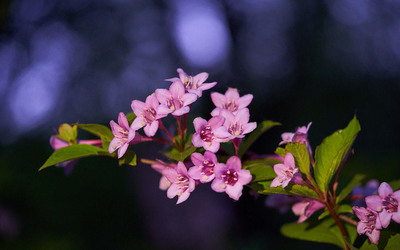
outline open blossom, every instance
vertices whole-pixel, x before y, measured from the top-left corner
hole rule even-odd
[[[238,200],[242,194],[243,186],[251,182],[252,176],[248,170],[243,170],[241,167],[241,163],[240,159],[236,156],[231,156],[228,160],[226,164],[220,163],[216,164],[214,170],[215,174],[215,178],[211,185],[212,189],[217,192],[226,192],[231,199]]]
[[[270,186],[273,187],[282,186],[282,188],[285,188],[294,177],[299,170],[295,165],[295,161],[293,156],[290,152],[285,155],[284,163],[282,164],[278,164],[274,165],[274,170],[277,175],[277,176],[272,182]]]
[[[191,158],[192,162],[194,166],[190,168],[188,172],[189,176],[196,180],[198,180],[202,183],[206,183],[211,181],[213,180],[215,176],[214,169],[215,165],[218,163],[217,158],[215,154],[209,151],[205,151],[204,156],[202,154],[198,153],[192,153]]]
[[[194,123],[195,132],[192,137],[192,142],[195,147],[202,147],[205,149],[215,153],[219,150],[221,141],[222,143],[228,141],[223,139],[218,138],[214,135],[214,131],[219,128],[224,124],[224,118],[221,116],[216,116],[211,118],[208,122],[204,119],[200,117],[194,119],[193,123]]]
[[[216,107],[211,113],[212,117],[213,116],[219,115],[221,110],[227,110],[235,114],[240,110],[247,107],[251,102],[253,98],[253,95],[249,94],[240,97],[237,89],[233,88],[229,88],[226,92],[225,95],[218,93],[217,92],[211,93],[211,98],[213,102]]]
[[[216,82],[208,83],[204,83],[208,77],[208,73],[204,72],[200,73],[195,76],[191,76],[187,74],[180,68],[178,68],[177,71],[179,74],[179,78],[176,78],[166,79],[166,81],[177,82],[175,81],[180,81],[184,86],[186,90],[190,93],[192,93],[200,97],[202,96],[202,91],[207,90],[213,87],[218,83]]]
[[[219,128],[215,130],[215,135],[219,138],[227,138],[231,140],[235,138],[243,138],[246,134],[251,132],[257,127],[257,123],[253,122],[249,123],[250,114],[248,109],[244,108],[237,112],[236,116],[232,112],[225,110],[221,110],[220,115],[225,118],[224,126]]]
[[[110,124],[114,137],[109,146],[109,152],[111,153],[118,149],[118,158],[121,158],[125,153],[126,152],[130,142],[134,139],[136,132],[132,129],[130,129],[128,121],[125,115],[121,112],[120,111],[118,118],[118,124],[113,121],[110,121]]]
[[[394,222],[400,223],[400,211],[399,207],[400,197],[400,190],[394,192],[388,183],[384,182],[379,186],[378,191],[379,195],[374,195],[366,197],[365,199],[367,207],[377,212],[381,223],[382,227],[385,228],[389,225],[391,220],[396,221]]]
[[[306,142],[308,145],[307,140],[308,131],[312,123],[311,121],[307,126],[308,127],[304,126],[299,127],[295,133],[286,132],[281,135],[282,139],[282,141],[278,144],[280,145],[288,143],[297,142],[302,143]]]
[[[164,117],[170,113],[175,116],[182,116],[190,111],[189,105],[196,101],[197,97],[195,94],[189,93],[185,93],[185,89],[183,85],[180,81],[176,81],[171,84],[169,90],[163,89],[157,89],[155,92],[157,98],[161,104],[157,108],[156,112],[160,117]]]
[[[301,223],[308,219],[314,212],[325,207],[325,205],[317,200],[307,198],[297,203],[292,206],[292,210],[294,214],[300,216],[297,222]]]
[[[163,117],[158,116],[156,111],[158,106],[159,106],[159,102],[156,97],[154,93],[147,97],[145,103],[137,100],[132,101],[131,107],[136,116],[135,120],[132,122],[131,127],[135,131],[143,127],[144,127],[144,131],[147,136],[150,137],[154,136],[158,129],[159,123],[158,119]]]
[[[190,194],[195,188],[195,182],[188,174],[187,170],[185,166],[182,162],[178,162],[177,167],[175,168],[168,168],[162,171],[162,173],[168,180],[171,184],[168,189],[167,193],[167,197],[171,199],[178,195],[177,204],[181,203],[188,199]]]
[[[357,225],[357,230],[358,234],[366,234],[372,243],[377,245],[379,240],[380,234],[380,229],[382,228],[380,220],[379,220],[377,212],[374,211],[367,207],[368,208],[360,207],[352,207],[355,212],[355,213],[360,220]]]

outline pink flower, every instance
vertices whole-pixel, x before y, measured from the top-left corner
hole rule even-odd
[[[221,110],[226,110],[231,111],[235,116],[237,112],[242,109],[247,107],[251,102],[253,98],[253,95],[249,94],[240,97],[237,89],[233,88],[229,88],[226,92],[225,95],[215,92],[211,94],[211,98],[213,102],[216,107],[211,113],[212,117],[213,116],[219,115]]]
[[[222,126],[224,122],[224,118],[221,116],[216,116],[212,118],[207,122],[204,118],[199,117],[194,119],[193,124],[194,122],[194,127],[196,132],[194,133],[192,138],[192,142],[195,147],[204,147],[204,149],[208,150],[215,153],[219,150],[221,142],[225,142],[228,140],[221,139],[214,136],[214,131]]]
[[[190,177],[196,180],[198,180],[202,183],[206,183],[211,181],[215,178],[214,169],[215,165],[218,163],[217,158],[215,154],[209,151],[205,151],[204,156],[202,154],[198,153],[192,153],[191,157],[192,163],[195,165],[189,169],[188,173]]]
[[[190,194],[195,188],[195,182],[188,174],[187,170],[185,166],[182,162],[178,162],[176,169],[168,168],[162,171],[162,173],[168,180],[171,184],[168,189],[167,193],[167,197],[171,199],[178,195],[177,204],[181,203],[188,199]]]
[[[312,123],[311,121],[307,126],[308,127],[303,126],[296,129],[298,130],[294,133],[287,132],[282,134],[281,137],[282,137],[282,141],[278,144],[280,145],[288,143],[297,142],[302,143],[307,142],[308,145],[307,139],[308,131]]]
[[[118,124],[113,121],[110,121],[110,124],[114,137],[110,143],[109,148],[109,152],[111,153],[118,149],[118,158],[121,158],[125,153],[126,152],[130,142],[134,139],[136,132],[132,129],[130,129],[128,121],[125,115],[121,112],[120,111],[118,118]]]
[[[216,137],[221,138],[227,138],[231,140],[235,138],[243,138],[246,134],[251,132],[257,127],[257,123],[253,122],[249,123],[249,109],[245,108],[238,111],[236,115],[229,111],[225,110],[221,110],[220,115],[224,117],[225,121],[224,126],[219,128],[215,130]]]
[[[357,230],[358,234],[366,234],[372,243],[377,245],[379,240],[380,234],[380,230],[382,227],[377,212],[374,211],[369,208],[359,207],[353,207],[353,209],[360,220],[357,225]]]
[[[178,68],[177,71],[179,74],[179,78],[176,78],[166,79],[166,81],[177,82],[175,81],[180,81],[184,86],[186,90],[190,93],[192,93],[199,97],[203,96],[202,95],[202,91],[207,90],[213,87],[218,83],[216,82],[208,83],[204,83],[208,77],[208,73],[204,72],[200,73],[193,77],[188,75],[180,68]]]
[[[284,163],[282,164],[278,164],[274,165],[274,170],[277,175],[277,176],[272,182],[270,186],[273,187],[282,186],[282,188],[285,188],[294,177],[299,170],[295,165],[295,161],[293,156],[290,152],[285,155]]]
[[[190,111],[189,105],[196,101],[197,97],[195,94],[189,93],[185,93],[185,89],[183,85],[180,81],[175,81],[177,82],[172,83],[169,90],[163,89],[158,89],[155,91],[157,99],[161,102],[156,111],[159,116],[163,117],[171,113],[175,116],[182,116]]]
[[[292,206],[292,210],[294,214],[300,216],[297,223],[301,223],[308,219],[314,212],[325,207],[326,206],[322,203],[316,200],[312,199],[307,199],[307,198],[302,201],[297,203]]]
[[[216,164],[214,170],[215,178],[211,185],[212,189],[217,192],[226,192],[231,199],[238,200],[242,194],[243,186],[251,182],[252,176],[248,170],[243,170],[241,167],[241,163],[240,159],[236,156],[231,156],[228,160],[226,164],[220,163]]]
[[[377,212],[381,223],[382,227],[385,228],[389,225],[391,219],[392,220],[400,224],[400,211],[399,207],[400,197],[400,190],[394,192],[388,183],[384,182],[379,186],[378,191],[379,195],[374,195],[366,197],[365,199],[367,207]]]
[[[163,117],[158,116],[156,111],[158,106],[159,106],[159,102],[156,97],[154,93],[147,97],[145,103],[137,100],[132,101],[131,107],[136,116],[135,120],[131,123],[131,128],[136,131],[144,126],[144,131],[147,136],[150,137],[154,136],[158,129],[159,123],[158,119]]]

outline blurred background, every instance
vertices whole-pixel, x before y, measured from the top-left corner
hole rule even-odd
[[[262,249],[271,247],[307,249],[327,246],[284,238],[279,232],[280,225],[298,219],[290,213],[285,215],[264,206],[264,196],[253,197],[246,188],[240,201],[235,202],[226,195],[213,192],[208,184],[199,186],[187,201],[180,205],[167,198],[165,192],[158,189],[159,174],[145,165],[119,167],[114,159],[92,158],[80,160],[72,175],[65,176],[62,169],[53,168],[37,171],[52,152],[48,141],[61,123],[101,123],[106,125],[121,112],[129,113],[132,99],[143,100],[156,89],[169,86],[163,79],[177,76],[176,68],[180,67],[190,74],[209,72],[209,81],[219,81],[213,91],[225,92],[228,87],[239,88],[241,95],[252,93],[254,98],[250,107],[251,121],[274,120],[284,124],[266,133],[251,150],[257,153],[272,153],[280,140],[280,134],[313,121],[308,137],[314,148],[327,136],[336,130],[345,127],[356,113],[362,128],[354,146],[355,152],[343,169],[341,178],[344,184],[355,173],[361,172],[380,181],[400,179],[400,118],[400,0],[374,0],[301,1],[289,0],[151,0],[1,0],[0,7],[0,249],[162,249],[181,248],[204,249]],[[207,119],[212,108],[208,91],[193,105],[192,110]],[[161,148],[148,144],[134,148],[140,157],[153,158]]]

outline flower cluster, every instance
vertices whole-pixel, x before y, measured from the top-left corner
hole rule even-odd
[[[366,207],[362,207],[354,206],[353,209],[355,213],[360,220],[357,226],[357,232],[360,234],[365,234],[369,237],[370,241],[374,244],[378,244],[380,234],[380,230],[389,226],[391,220],[400,223],[400,210],[399,206],[400,200],[400,190],[393,192],[393,190],[388,183],[384,182],[379,185],[378,191],[378,195],[372,195],[365,197]]]
[[[339,184],[339,174],[349,155],[353,152],[352,145],[361,128],[355,116],[346,128],[339,130],[328,137],[317,148],[314,155],[308,139],[308,132],[312,123],[297,128],[295,132],[287,132],[280,135],[282,139],[274,154],[260,154],[248,151],[252,143],[264,132],[270,128],[281,123],[270,121],[263,121],[258,129],[256,122],[250,122],[250,112],[248,108],[254,96],[250,94],[240,96],[237,89],[230,88],[223,94],[215,92],[211,93],[211,100],[215,106],[207,118],[197,117],[191,121],[189,115],[193,104],[203,96],[203,91],[213,88],[218,82],[205,83],[209,75],[205,72],[192,76],[177,68],[178,77],[166,79],[170,87],[157,89],[143,101],[135,100],[131,102],[132,113],[127,114],[119,113],[117,121],[110,121],[110,129],[102,125],[94,124],[61,124],[57,135],[52,136],[50,142],[55,151],[39,170],[54,165],[64,167],[67,174],[71,172],[80,157],[102,155],[119,159],[119,164],[136,165],[136,156],[129,146],[150,141],[164,144],[163,155],[170,160],[148,159],[140,158],[141,162],[149,165],[160,174],[159,188],[165,191],[168,198],[172,199],[177,197],[177,204],[186,201],[198,185],[208,183],[215,192],[226,193],[232,200],[238,200],[242,195],[244,185],[248,185],[253,193],[268,194],[266,206],[276,207],[282,212],[288,211],[290,207],[293,213],[299,217],[297,222],[301,223],[309,219],[317,211],[324,210],[317,219],[321,220],[330,215],[335,223],[336,229],[331,231],[339,230],[343,238],[343,248],[349,248],[351,231],[342,222],[355,226],[351,230],[367,235],[373,244],[378,244],[381,231],[389,226],[391,220],[400,224],[400,190],[395,192],[386,182],[380,184],[376,181],[369,181],[365,188],[356,186],[361,183],[363,176],[357,174],[347,186]],[[100,138],[96,140],[77,140],[77,128],[82,129]],[[166,128],[162,120],[170,115],[174,117],[175,131]],[[294,229],[299,230],[298,236],[308,231],[289,224],[281,230],[286,235]],[[307,223],[324,231],[330,222],[326,223]],[[309,240],[324,241],[323,239],[310,236]],[[359,218],[360,222],[354,221],[355,216]],[[250,138],[244,138],[251,132]],[[193,129],[189,128],[193,123]]]
[[[162,174],[160,181],[160,189],[167,190],[167,198],[178,196],[177,203],[185,202],[197,184],[211,182],[211,188],[217,192],[225,192],[233,199],[238,200],[242,193],[243,186],[249,183],[252,177],[249,171],[242,169],[242,164],[238,154],[238,148],[242,138],[256,128],[256,122],[249,122],[250,115],[247,107],[254,97],[250,94],[240,97],[237,89],[229,88],[224,95],[215,92],[210,95],[216,107],[211,113],[212,117],[208,120],[198,117],[193,120],[195,132],[192,136],[191,147],[203,148],[206,150],[203,155],[199,152],[193,152],[190,157],[192,162],[180,160],[176,163],[169,164],[161,161],[152,162],[152,168]],[[194,76],[187,75],[182,69],[178,68],[179,77],[171,78],[165,80],[171,82],[169,89],[158,89],[146,98],[145,102],[133,99],[131,107],[135,117],[130,126],[125,114],[119,113],[118,124],[111,120],[110,124],[114,137],[109,146],[110,154],[118,149],[118,158],[122,158],[130,145],[145,141],[155,141],[168,144],[180,152],[184,152],[187,148],[185,146],[185,138],[188,138],[186,125],[187,115],[190,111],[190,105],[202,96],[202,91],[207,90],[215,86],[217,82],[205,83],[209,75],[204,72]],[[229,158],[226,163],[218,162],[217,155],[221,144],[231,141],[235,148],[236,155]],[[177,136],[172,135],[163,125],[162,119],[170,114],[175,117],[177,122]],[[169,140],[154,137],[160,127],[167,135]],[[141,135],[138,130],[143,128],[145,135]]]

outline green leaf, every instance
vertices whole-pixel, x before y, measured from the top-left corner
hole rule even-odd
[[[381,230],[378,245],[373,244],[367,239],[361,247],[360,249],[363,250],[376,250],[380,249],[391,250],[398,250],[400,245],[400,234],[396,234],[396,233],[384,230]]]
[[[129,123],[130,125],[136,117],[136,116],[133,112],[129,112],[131,113],[126,114],[126,117]]]
[[[281,123],[268,120],[267,120],[257,124],[257,128],[242,142],[239,149],[238,156],[241,158],[244,154],[257,139],[265,132],[271,128],[278,125],[281,125]]]
[[[103,155],[110,156],[109,152],[108,151],[101,148],[90,145],[84,144],[75,144],[62,148],[61,148],[53,152],[53,153],[41,167],[39,171],[43,169],[66,161],[80,158],[90,156]]]
[[[123,166],[121,165],[126,164],[132,166],[136,166],[137,164],[137,157],[136,153],[130,150],[129,151],[128,150],[120,160],[119,158],[119,166]]]
[[[99,137],[103,140],[110,142],[114,137],[114,136],[112,133],[110,128],[106,126],[98,124],[77,124],[78,127]]]
[[[180,161],[182,162],[189,156],[194,152],[195,152],[197,148],[192,146],[182,152],[180,152],[176,149],[174,148],[169,152],[165,154],[165,155],[171,159],[176,161]]]
[[[365,178],[365,175],[361,174],[358,174],[353,177],[353,178],[347,185],[340,193],[337,197],[336,200],[336,202],[337,204],[341,202],[346,196],[350,194],[354,187],[361,185],[362,180]]]
[[[59,126],[58,134],[57,137],[62,140],[69,143],[76,143],[77,135],[77,130],[76,126],[71,127],[69,124],[65,123]]]
[[[346,155],[350,149],[357,135],[360,130],[360,125],[355,116],[345,129],[336,131],[336,132],[324,139],[321,145],[318,146],[316,150],[315,173],[315,177],[318,185],[323,192],[327,192],[326,191],[331,179],[344,159]]]
[[[284,158],[286,154],[287,153],[285,149],[281,147],[277,147],[275,151],[275,154],[279,155]]]
[[[317,222],[312,221],[308,221],[301,223],[297,223],[295,222],[286,224],[281,227],[281,233],[285,236],[291,238],[316,242],[332,244],[345,249],[346,243],[342,236],[338,227],[332,218],[330,218],[325,220]],[[357,235],[355,227],[348,224],[345,224],[344,226],[349,235],[348,242],[353,243]]]
[[[306,186],[289,184],[288,186],[284,188],[280,187],[270,187],[272,181],[260,181],[258,182],[254,182],[249,185],[251,189],[252,189],[262,194],[279,194],[294,195],[298,195],[318,199],[318,194],[314,191]]]
[[[300,170],[304,174],[308,175],[310,172],[310,160],[309,153],[307,147],[305,143],[302,144],[298,143],[288,143],[285,148],[286,152],[290,152],[294,156],[297,168],[298,166]]]
[[[252,181],[255,182],[261,181],[274,179],[277,176],[272,167],[268,165],[257,165],[259,166],[254,166],[248,169],[253,176],[253,177]]]
[[[262,159],[248,160],[243,163],[243,168],[245,169],[249,169],[253,167],[266,165],[271,166],[272,166],[281,162],[281,161],[271,158],[266,158]]]

